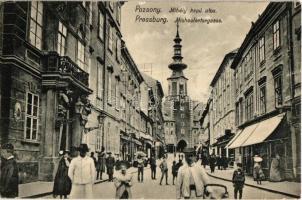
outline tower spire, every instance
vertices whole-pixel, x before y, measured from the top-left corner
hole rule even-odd
[[[182,63],[183,56],[182,58],[181,51],[182,47],[181,42],[182,40],[179,35],[179,21],[177,21],[176,24],[176,29],[177,27],[176,33],[176,37],[174,39],[174,44],[173,46],[174,50],[174,54],[172,58],[173,60],[173,64],[172,62],[169,66],[170,69],[174,70],[181,71],[187,67],[186,64]]]
[[[179,21],[177,19],[177,32],[176,37],[179,37]]]

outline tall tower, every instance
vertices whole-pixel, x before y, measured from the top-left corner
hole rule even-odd
[[[172,70],[172,75],[167,79],[169,83],[169,88],[168,95],[171,96],[180,96],[178,95],[186,96],[187,94],[187,81],[188,79],[184,76],[183,71],[183,70],[187,68],[187,65],[181,61],[183,58],[181,54],[182,45],[180,44],[182,40],[179,35],[179,25],[177,21],[177,31],[176,36],[174,40],[175,43],[173,47],[174,49],[174,56],[172,57],[173,61],[168,67]]]
[[[173,60],[173,62],[167,66],[172,70],[171,77],[167,78],[168,82],[168,94],[165,104],[170,106],[165,108],[168,110],[168,115],[174,122],[174,127],[176,139],[174,145],[178,151],[182,151],[185,146],[193,147],[191,134],[192,120],[192,107],[190,98],[187,94],[187,83],[188,79],[184,76],[183,70],[187,68],[186,64],[182,62],[183,57],[181,52],[182,48],[181,42],[182,40],[179,33],[179,25],[177,22],[177,29],[173,47],[174,51]]]

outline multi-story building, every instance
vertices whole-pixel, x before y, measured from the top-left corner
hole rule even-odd
[[[192,134],[192,143],[194,148],[196,148],[202,145],[203,141],[203,134],[201,125],[199,120],[200,120],[202,113],[204,109],[204,104],[200,102],[196,101],[193,101],[193,117]]]
[[[155,121],[157,129],[162,124],[161,107],[158,107],[154,118],[149,117],[150,109],[141,110],[141,101],[151,101],[153,97],[147,92],[147,99],[142,100],[140,86],[144,80],[122,39],[121,29],[121,10],[122,2],[1,2],[0,7],[0,131],[0,143],[13,142],[20,171],[20,182],[27,182],[37,180],[52,180],[59,158],[59,150],[68,150],[84,142],[89,145],[90,151],[97,152],[103,146],[106,150],[116,154],[120,153],[124,159],[132,160],[137,149],[145,145],[145,150],[150,149],[154,145],[153,128]],[[159,83],[156,79],[154,94],[161,100],[163,93]],[[161,137],[161,132],[156,130]]]
[[[210,150],[209,147],[210,143],[214,141],[214,138],[210,131],[210,115],[211,113],[209,112],[212,102],[211,98],[209,98],[201,114],[199,121],[201,129],[201,133],[199,136],[199,140],[201,144],[200,146],[199,144],[197,151],[202,151],[202,152],[204,156],[208,156],[210,152],[208,151]],[[212,149],[213,151],[216,149]]]
[[[164,120],[162,112],[162,99],[164,96],[163,90],[160,82],[159,81],[154,79],[148,75],[144,73],[142,73],[142,75],[146,84],[149,89],[148,92],[149,96],[148,115],[152,123],[151,125],[152,127],[152,135],[155,141],[154,146],[152,152],[156,157],[160,157],[163,155],[165,146],[164,133]]]
[[[235,50],[227,54],[226,54],[213,79],[210,84],[211,88],[211,98],[213,103],[212,108],[210,111],[213,118],[213,128],[211,131],[212,136],[214,139],[210,144],[210,149],[214,148],[217,155],[225,156],[229,157],[229,153],[225,147],[230,140],[233,136],[236,130],[235,123],[235,111],[234,82],[234,76],[233,69],[230,68],[232,62],[236,54],[237,50]]]
[[[252,161],[252,157],[256,154],[260,155],[263,159],[262,166],[266,176],[269,176],[269,171],[272,159],[276,154],[280,155],[285,178],[295,178],[300,177],[300,150],[300,90],[300,67],[301,57],[299,50],[301,22],[300,15],[301,10],[300,6],[293,2],[271,2],[252,26],[240,48],[232,64],[232,68],[235,70],[236,124],[239,130],[235,137],[228,144],[228,149],[235,149],[235,156],[241,156],[244,168],[247,173],[252,173],[253,168]]]
[[[1,112],[0,121],[1,143],[10,142],[14,144],[20,171],[21,182],[31,181],[39,179],[44,180],[51,180],[53,176],[53,171],[58,160],[58,152],[80,144],[87,120],[87,116],[92,112],[88,97],[93,92],[89,87],[89,66],[87,59],[90,55],[89,47],[90,37],[89,17],[90,17],[89,2],[34,2],[2,2],[0,8],[0,50],[0,58]]]
[[[177,151],[182,151],[186,146],[190,147],[194,146],[192,142],[192,131],[193,119],[192,117],[193,113],[192,109],[193,105],[191,100],[187,93],[188,92],[187,87],[187,79],[184,75],[183,70],[187,68],[186,64],[182,62],[183,56],[182,58],[181,51],[182,45],[180,44],[182,40],[179,35],[178,24],[177,25],[177,31],[176,36],[174,40],[175,44],[174,45],[174,56],[172,57],[173,61],[169,66],[172,71],[172,75],[168,79],[168,94],[166,97],[164,105],[169,107],[163,110],[169,110],[168,114],[170,118],[174,119],[175,123],[175,127],[176,141],[175,145]]]

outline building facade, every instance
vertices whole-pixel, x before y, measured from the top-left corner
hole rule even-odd
[[[245,171],[251,175],[253,168],[252,157],[256,154],[260,155],[263,159],[262,166],[266,176],[268,177],[272,159],[276,154],[280,155],[285,178],[290,179],[295,178],[299,179],[300,175],[300,127],[300,98],[300,86],[301,82],[300,73],[300,54],[298,47],[300,44],[300,34],[301,20],[299,16],[301,11],[300,5],[292,2],[284,3],[270,3],[251,28],[240,48],[231,66],[235,71],[235,93],[236,99],[235,103],[236,123],[238,130],[237,134],[228,144],[228,149],[235,149],[235,156],[241,157]]]
[[[155,144],[156,132],[163,139],[163,135],[158,129],[164,124],[161,115],[161,107],[157,107],[156,117],[150,116],[152,98],[147,88],[142,99],[141,84],[144,84],[144,80],[122,39],[121,29],[121,14],[122,2],[36,2],[0,2],[0,9],[0,131],[1,135],[0,140],[1,144],[9,142],[14,145],[21,176],[20,183],[41,180],[53,180],[59,159],[59,150],[69,150],[83,142],[88,144],[91,152],[99,152],[103,146],[107,152],[120,155],[125,159],[132,161],[136,151],[142,149],[151,153],[151,149]],[[160,82],[156,81],[154,93],[160,102],[163,95]],[[141,109],[141,104],[147,104],[146,108]]]
[[[228,151],[225,147],[226,145],[234,135],[236,131],[235,120],[235,107],[234,103],[235,101],[234,90],[235,86],[234,81],[234,73],[232,68],[231,70],[231,64],[235,56],[237,51],[236,50],[229,53],[225,56],[214,77],[210,84],[211,88],[211,97],[213,104],[210,111],[209,110],[210,114],[213,118],[213,128],[211,132],[213,139],[210,144],[210,149],[214,148],[216,155],[224,156],[228,157],[230,156]],[[231,152],[233,157],[234,152]]]

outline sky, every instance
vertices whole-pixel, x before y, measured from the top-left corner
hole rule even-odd
[[[161,82],[165,94],[167,94],[168,86],[167,79],[172,73],[168,66],[172,61],[174,40],[176,33],[176,25],[175,21],[177,17],[191,19],[195,17],[197,18],[222,20],[218,23],[188,23],[184,22],[179,24],[179,33],[182,40],[182,50],[183,62],[189,66],[183,71],[188,80],[188,93],[191,98],[202,102],[206,102],[208,97],[210,84],[225,55],[240,46],[251,27],[251,22],[256,21],[258,17],[264,10],[268,4],[267,2],[200,2],[194,1],[188,2],[172,1],[158,2],[160,1],[144,2],[135,0],[126,2],[122,8],[122,18],[121,29],[123,37],[127,47],[138,67],[142,71],[146,72],[154,78]],[[166,18],[167,22],[148,22],[142,21],[146,18],[154,18]],[[187,9],[186,13],[169,13],[171,8]],[[191,11],[191,9],[196,9],[201,12],[196,13]],[[206,13],[210,9],[212,13]],[[155,12],[160,9],[159,13]]]

